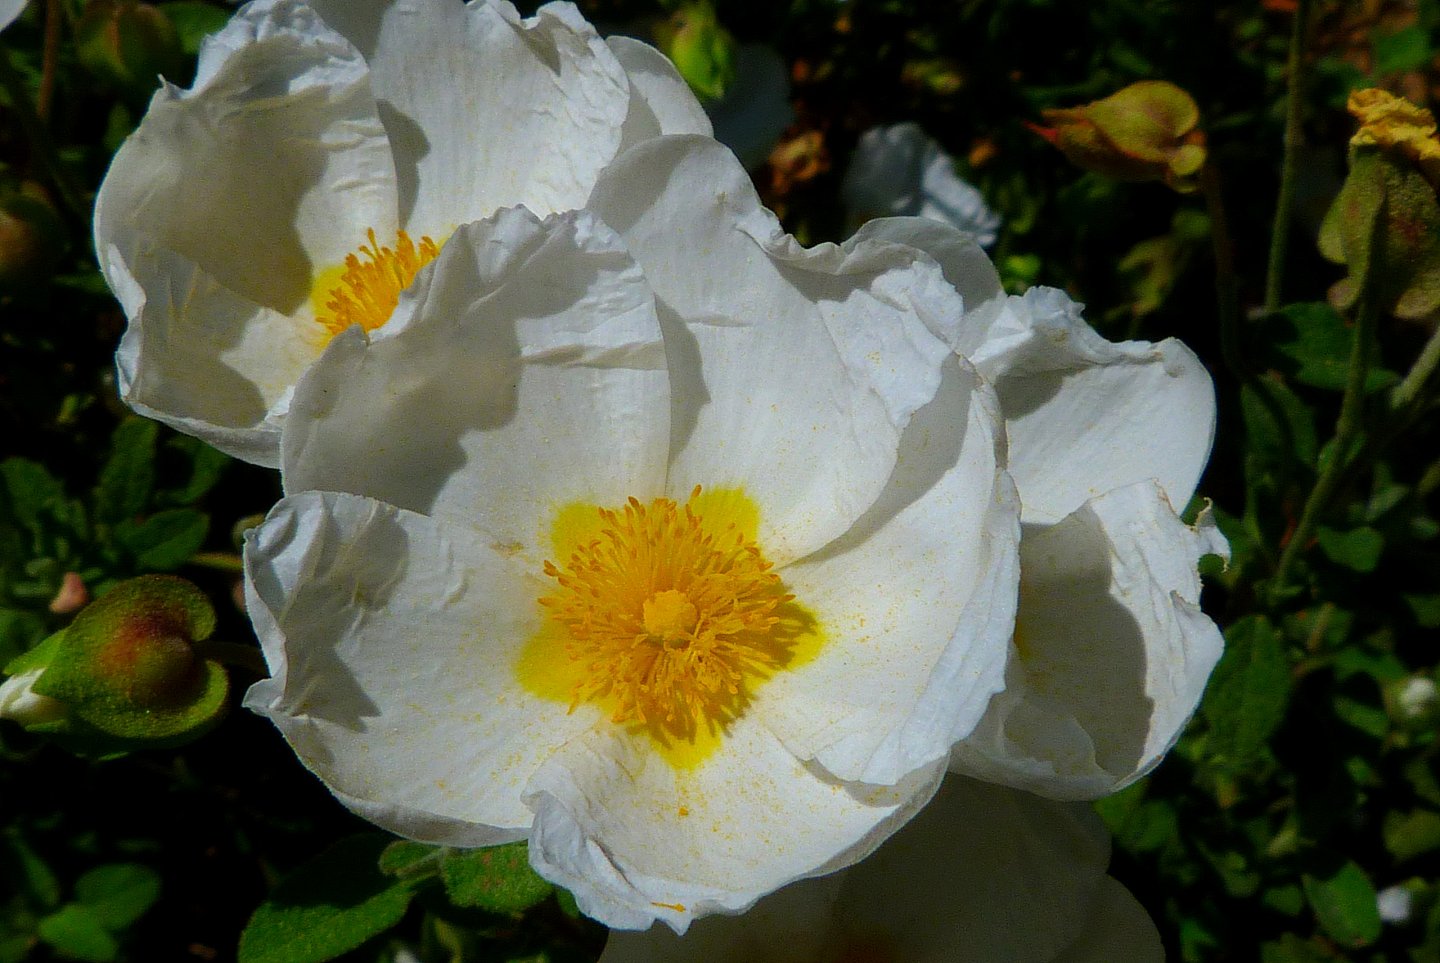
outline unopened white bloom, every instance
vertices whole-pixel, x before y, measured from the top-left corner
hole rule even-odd
[[[741,917],[714,917],[699,922],[682,938],[658,928],[642,933],[612,933],[600,963],[1031,963],[1161,963],[1164,954],[1154,925],[1124,887],[1104,874],[1109,855],[1109,838],[1093,811],[1081,804],[1049,801],[1018,791],[952,776],[922,813],[862,862],[830,876],[799,882],[769,897]]]
[[[354,328],[338,335],[298,384],[281,448],[286,497],[246,542],[247,602],[274,677],[251,688],[246,704],[273,719],[301,757],[349,807],[399,834],[439,843],[472,847],[526,838],[537,871],[574,891],[582,910],[614,927],[641,928],[660,918],[679,931],[704,913],[738,911],[787,882],[844,867],[868,853],[927,801],[943,776],[952,744],[971,731],[1002,682],[1017,590],[1018,508],[1006,473],[994,393],[952,349],[965,305],[929,256],[883,239],[801,249],[762,207],[736,158],[708,138],[663,136],[629,150],[601,175],[587,209],[540,219],[520,208],[462,228],[401,297],[384,339]]]
[[[1224,644],[1220,631],[1199,609],[1198,558],[1229,551],[1207,511],[1191,529],[1176,516],[1193,495],[1214,439],[1215,407],[1211,380],[1194,353],[1177,341],[1109,343],[1084,324],[1077,306],[1060,291],[1037,287],[1022,297],[1004,295],[991,265],[974,243],[940,223],[916,219],[889,219],[867,223],[856,238],[900,240],[931,252],[971,306],[955,345],[997,389],[1009,443],[1009,467],[1022,501],[1021,585],[1016,629],[1005,685],[976,729],[955,750],[955,770],[1061,799],[1095,799],[1126,785],[1157,764],[1193,713]]]
[[[987,248],[995,242],[1001,218],[989,209],[978,189],[956,176],[954,158],[947,153],[916,124],[908,122],[885,127],[872,127],[861,136],[846,172],[840,192],[855,226],[870,218],[893,216],[917,216],[946,223]]]
[[[1377,893],[1377,912],[1383,922],[1392,925],[1404,925],[1411,920],[1414,908],[1414,893],[1401,883],[1384,888]]]
[[[55,721],[65,717],[66,711],[64,704],[52,698],[36,693],[32,687],[45,670],[43,666],[7,677],[0,684],[0,719],[8,719],[26,726]]]
[[[650,47],[622,37],[603,42],[569,2],[545,4],[533,18],[521,19],[508,0],[475,0],[468,4],[417,0],[256,0],[204,44],[191,90],[165,85],[118,153],[96,200],[95,241],[101,267],[130,321],[117,355],[120,391],[131,407],[249,461],[275,466],[280,431],[296,380],[337,332],[356,324],[381,336],[400,292],[459,226],[516,203],[542,214],[583,206],[599,173],[622,148],[661,132],[709,133],[709,122],[668,61]]]

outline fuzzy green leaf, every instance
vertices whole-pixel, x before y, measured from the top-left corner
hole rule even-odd
[[[1333,562],[1357,572],[1367,573],[1374,571],[1382,555],[1385,542],[1384,537],[1377,529],[1362,526],[1345,532],[1322,526],[1317,529],[1317,541],[1323,553]]]
[[[391,840],[378,834],[364,834],[344,839],[286,876],[253,915],[242,934],[239,945],[239,963],[321,963],[357,947],[395,925],[404,916],[413,895],[411,884],[386,875],[378,868],[379,859]]]
[[[524,841],[476,850],[450,851],[441,862],[441,874],[449,898],[456,906],[477,908],[496,913],[518,913],[540,903],[552,892],[554,886],[535,873],[528,863],[528,845]]]
[[[1306,896],[1315,912],[1322,928],[1336,941],[1347,947],[1365,946],[1379,937],[1382,923],[1378,914],[1375,889],[1369,878],[1356,863],[1348,861],[1335,872],[1324,876],[1302,875],[1302,883]]]
[[[95,516],[98,523],[114,524],[141,514],[146,508],[154,483],[155,450],[158,436],[158,424],[145,418],[131,417],[120,423],[112,436],[110,456],[102,470],[95,494]]]
[[[102,923],[99,916],[89,907],[72,903],[39,921],[38,932],[40,938],[67,958],[95,963],[109,963],[117,958],[120,950],[118,942]]]
[[[155,513],[142,523],[117,525],[116,538],[134,557],[137,568],[148,571],[169,571],[179,567],[189,560],[202,545],[208,532],[209,518],[204,513],[191,509],[172,509]]]
[[[1383,829],[1385,845],[1397,861],[1404,861],[1440,849],[1440,813],[1426,809],[1417,809],[1406,812],[1393,811],[1386,814]]]
[[[1202,714],[1210,725],[1209,750],[1216,758],[1236,767],[1249,765],[1259,757],[1284,715],[1292,683],[1289,663],[1285,653],[1281,634],[1264,616],[1249,616],[1234,623],[1226,632],[1226,650],[1211,679],[1210,686],[1202,706]]]
[[[9,508],[10,514],[19,525],[33,533],[38,533],[43,527],[42,512],[48,507],[64,499],[64,490],[60,483],[42,465],[22,458],[9,458],[0,465],[0,492]]]
[[[75,886],[76,901],[91,910],[104,926],[111,931],[123,930],[141,917],[158,899],[161,887],[160,876],[153,870],[140,864],[111,864],[92,869],[80,877]]]

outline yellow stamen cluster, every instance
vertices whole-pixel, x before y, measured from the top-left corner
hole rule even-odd
[[[368,243],[346,257],[343,273],[325,297],[323,310],[317,312],[317,319],[333,336],[356,324],[371,332],[387,323],[397,304],[400,294],[414,279],[419,270],[438,256],[439,246],[428,236],[422,236],[418,248],[404,230],[398,231],[394,248],[380,246],[373,229],[368,231]]]
[[[598,509],[602,524],[599,535],[576,549],[563,569],[547,560],[543,571],[558,583],[558,591],[539,600],[563,631],[567,656],[583,670],[571,693],[572,707],[595,700],[610,709],[612,722],[641,724],[662,741],[692,740],[703,727],[712,733],[740,715],[749,699],[749,686],[786,666],[805,625],[783,584],[754,542],[732,525],[712,532],[695,511],[698,486],[684,506],[663,497],[644,504],[632,497],[621,510]]]

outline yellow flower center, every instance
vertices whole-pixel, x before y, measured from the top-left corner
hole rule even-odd
[[[678,764],[697,763],[748,705],[758,684],[811,653],[819,639],[814,618],[797,604],[753,538],[754,505],[737,490],[702,493],[698,486],[684,504],[663,497],[644,503],[632,497],[623,507],[571,506],[558,513],[553,541],[565,563],[544,562],[543,572],[554,581],[554,591],[538,599],[546,624],[523,652],[518,672],[526,687],[546,697],[567,699],[572,710],[585,702],[603,706],[612,722],[646,733]]]
[[[398,230],[394,248],[381,246],[372,228],[367,233],[369,243],[361,245],[357,252],[347,255],[343,265],[323,271],[317,279],[312,297],[316,319],[332,337],[354,325],[359,325],[368,332],[376,330],[387,322],[398,303],[400,294],[414,279],[420,270],[438,256],[439,246],[430,236],[422,236],[418,248],[404,230]]]

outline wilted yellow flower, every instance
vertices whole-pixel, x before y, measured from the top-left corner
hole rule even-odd
[[[1440,142],[1434,117],[1430,111],[1376,87],[1352,92],[1346,108],[1360,123],[1360,127],[1350,141],[1352,147],[1372,146],[1399,154],[1414,164],[1432,185],[1440,186]]]

